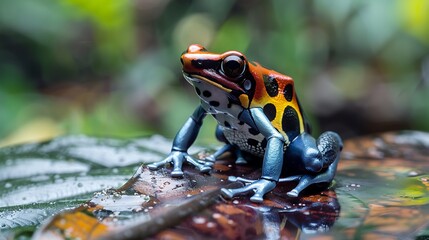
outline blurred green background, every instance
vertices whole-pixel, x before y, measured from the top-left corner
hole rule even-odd
[[[267,67],[292,76],[295,80],[300,99],[316,131],[335,130],[346,138],[358,135],[389,130],[408,129],[429,130],[429,1],[423,0],[396,1],[392,0],[367,1],[351,0],[284,1],[280,0],[265,1],[197,0],[170,1],[166,0],[25,0],[7,1],[0,1],[0,145],[45,139],[62,134],[87,134],[100,136],[133,137],[157,133],[172,137],[197,105],[198,100],[193,90],[182,78],[179,57],[190,43],[200,43],[211,51],[220,52],[238,50]],[[215,122],[208,118],[198,141],[209,143],[215,140],[213,136]]]

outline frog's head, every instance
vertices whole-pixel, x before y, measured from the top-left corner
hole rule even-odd
[[[249,69],[249,63],[246,58],[242,53],[235,51],[230,51],[220,54],[208,52],[205,48],[198,44],[194,44],[189,46],[187,50],[181,55],[181,61],[183,65],[183,73],[186,80],[194,86],[198,90],[198,85],[204,84],[208,84],[221,90],[227,94],[230,99],[239,99],[243,107],[248,107],[254,93],[255,87],[255,81]]]

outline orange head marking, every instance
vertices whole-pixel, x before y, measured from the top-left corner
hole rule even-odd
[[[231,98],[234,98],[240,101],[244,107],[248,107],[255,86],[253,78],[248,67],[249,64],[245,57],[242,53],[235,51],[229,51],[219,54],[208,52],[203,46],[196,44],[194,44],[189,46],[187,50],[181,55],[181,60],[183,67],[183,72],[186,79],[192,84],[192,81],[197,82],[203,81],[207,83],[220,88],[227,92],[231,93]]]

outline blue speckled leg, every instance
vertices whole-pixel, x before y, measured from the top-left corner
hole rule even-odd
[[[340,137],[335,132],[324,132],[318,139],[316,144],[315,140],[308,134],[303,134],[293,142],[291,144],[289,150],[300,154],[304,165],[308,167],[309,174],[299,175],[280,179],[279,181],[282,182],[299,180],[298,186],[286,194],[290,197],[297,197],[302,190],[315,183],[330,183],[333,179],[335,175],[343,144]],[[315,166],[315,161],[317,166],[320,161],[322,164],[322,169],[317,172]],[[316,149],[319,153],[317,154],[313,153]]]

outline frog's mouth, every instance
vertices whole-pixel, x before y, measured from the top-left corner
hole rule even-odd
[[[234,94],[238,92],[233,93],[233,91],[237,91],[238,88],[242,93],[243,91],[240,87],[236,86],[232,89],[227,88],[220,84],[210,79],[197,74],[192,74],[184,72],[183,73],[184,78],[189,82],[189,83],[195,87],[198,84],[206,83],[219,88],[227,93],[231,93],[231,96],[236,95]],[[248,95],[244,94],[237,94],[236,96],[239,101],[240,101],[242,106],[247,107],[248,107],[250,103]]]
[[[192,75],[184,72],[183,75],[186,80],[191,84],[194,85],[194,83],[201,83],[201,80],[197,78],[197,75]]]
[[[224,86],[219,83],[208,78],[204,77],[200,75],[183,72],[183,75],[186,80],[191,84],[193,85],[198,84],[204,82],[219,88],[226,92],[232,92],[233,90],[237,90],[242,91],[242,89],[232,83],[228,82],[225,83],[225,85],[230,85],[231,89]]]

